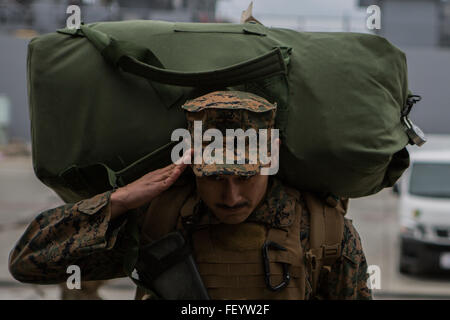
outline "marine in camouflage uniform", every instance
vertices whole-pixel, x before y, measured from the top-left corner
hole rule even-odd
[[[126,276],[123,267],[126,252],[130,250],[126,225],[131,213],[112,220],[110,198],[113,191],[108,191],[85,200],[75,203],[67,204],[41,213],[31,223],[10,254],[9,261],[10,272],[18,281],[40,284],[62,283],[67,280],[66,268],[70,265],[79,265],[83,281],[112,279]],[[371,292],[367,285],[367,263],[362,249],[360,237],[349,219],[344,218],[344,231],[342,243],[342,254],[333,264],[328,272],[321,275],[316,296],[311,296],[311,274],[306,274],[305,298],[310,299],[372,299]],[[220,119],[229,119],[222,124],[229,128],[230,121],[240,128],[260,128],[264,122],[270,127],[273,123],[275,112],[275,106],[255,95],[232,92],[217,92],[187,103],[183,106],[187,112],[189,127],[192,131],[192,120],[200,120],[220,128]],[[251,213],[247,220],[275,227],[292,212],[292,207],[286,205],[290,198],[286,188],[276,177],[270,177],[270,183],[263,203]],[[260,170],[260,164],[228,165],[203,164],[193,165],[193,171],[197,176],[216,174],[254,174]],[[296,201],[301,206],[300,239],[304,253],[309,250],[310,218],[304,199],[301,195]],[[145,235],[145,219],[148,206],[139,209],[138,219],[141,233]],[[175,187],[181,187],[185,184],[192,186],[192,180],[179,179]],[[208,209],[198,204],[192,207],[204,212],[194,212],[203,215],[208,214]],[[191,196],[201,202],[194,192]],[[258,112],[262,115],[259,119]]]

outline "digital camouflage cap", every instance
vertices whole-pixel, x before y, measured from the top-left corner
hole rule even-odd
[[[193,140],[194,136],[194,121],[201,121],[202,135],[209,129],[218,129],[224,137],[222,149],[217,148],[215,151],[222,152],[222,164],[218,163],[214,163],[208,152],[204,153],[205,148],[212,142],[203,140],[202,149],[203,158],[201,164],[192,164],[193,173],[198,176],[204,176],[224,174],[231,174],[247,176],[259,173],[262,165],[259,152],[254,148],[259,144],[248,145],[249,138],[245,138],[245,155],[239,155],[236,147],[234,148],[236,142],[232,143],[235,160],[240,156],[245,158],[245,164],[239,164],[235,162],[231,164],[226,163],[226,154],[227,148],[226,139],[227,129],[242,129],[245,133],[249,129],[254,129],[257,136],[257,142],[260,138],[259,129],[274,129],[276,109],[276,104],[272,104],[265,99],[252,93],[237,91],[215,91],[186,102],[182,107],[185,110],[188,124],[188,129]],[[270,151],[271,130],[267,130],[267,151]],[[251,151],[256,157],[256,161],[250,161],[250,155]]]

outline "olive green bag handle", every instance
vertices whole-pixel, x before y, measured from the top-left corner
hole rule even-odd
[[[287,70],[285,62],[285,57],[288,53],[283,51],[281,47],[276,47],[270,51],[264,54],[246,61],[219,69],[199,72],[184,72],[165,69],[161,62],[151,50],[145,47],[126,41],[118,40],[98,30],[86,25],[81,25],[81,32],[97,49],[108,62],[126,72],[154,81],[165,84],[172,85],[192,87],[204,86],[208,87],[215,86],[230,86],[258,80],[280,74],[286,74]],[[80,35],[79,31],[74,33]]]
[[[165,163],[170,164],[171,158],[166,156],[177,142],[170,142],[165,145],[147,154],[124,168],[120,170],[114,170],[104,163],[100,162],[82,166],[76,165],[72,165],[65,169],[59,174],[59,178],[64,182],[65,186],[79,194],[84,198],[91,197],[96,194],[119,187],[123,186],[134,181],[142,176],[143,174],[161,168],[158,164]]]

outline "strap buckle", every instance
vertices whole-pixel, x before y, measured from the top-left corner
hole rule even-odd
[[[332,262],[333,264],[340,255],[341,253],[341,245],[337,243],[336,244],[330,245],[324,245],[323,248],[323,266],[331,266]]]
[[[323,257],[324,259],[329,258],[333,258],[339,256],[340,250],[340,245],[336,243],[337,244],[331,245],[324,245],[323,248]]]
[[[309,261],[309,264],[311,268],[311,271],[315,271],[317,267],[317,256],[313,253],[312,249],[311,249],[307,251],[306,254],[307,261]]]
[[[318,249],[311,249],[306,252],[306,257],[309,262],[310,268],[311,266],[311,271],[316,271],[319,266],[320,261],[320,267],[323,268],[332,264],[341,254],[341,245],[338,243],[331,245],[324,245]]]
[[[281,263],[283,270],[283,281],[276,285],[272,285],[270,279],[271,274],[270,269],[270,263],[268,254],[269,249],[279,250],[282,251],[286,251],[287,249],[280,245],[272,241],[267,241],[263,244],[262,251],[264,265],[265,277],[266,286],[272,291],[278,291],[282,289],[288,285],[290,281],[289,264],[287,263]]]
[[[417,102],[421,101],[422,97],[418,95],[414,95],[410,94],[407,98],[406,104],[401,113],[401,120],[409,139],[409,143],[412,145],[422,146],[427,140],[422,130],[410,120],[408,116],[412,108]]]
[[[401,113],[401,114],[403,117],[407,117],[409,114],[412,108],[416,103],[421,101],[422,99],[423,98],[419,95],[414,95],[410,94],[407,98],[406,105],[403,109]]]

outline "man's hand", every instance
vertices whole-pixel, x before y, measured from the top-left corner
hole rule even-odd
[[[153,171],[148,173],[137,180],[125,186],[118,189],[111,194],[111,218],[113,219],[119,216],[129,210],[134,209],[146,204],[166,190],[176,181],[187,166],[185,159],[190,157],[191,151],[183,157],[181,164],[172,164],[164,168]]]

